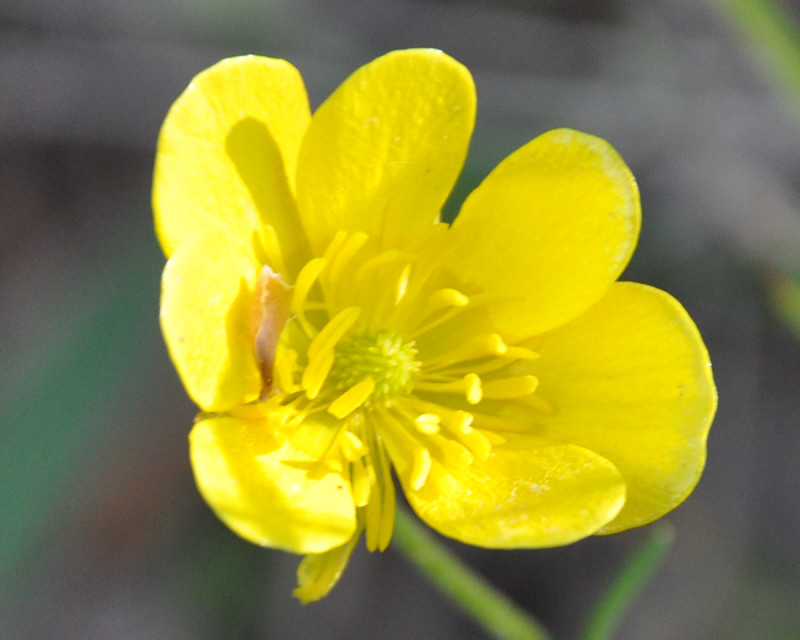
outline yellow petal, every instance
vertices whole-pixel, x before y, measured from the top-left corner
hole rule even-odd
[[[303,253],[305,240],[296,215],[287,177],[293,176],[299,144],[310,119],[309,105],[302,80],[296,69],[285,61],[254,56],[225,59],[196,76],[168,113],[159,136],[154,178],[153,202],[157,234],[168,257],[184,239],[198,230],[223,231],[249,246],[254,232],[266,224],[272,226],[288,262],[298,262],[296,254]]]
[[[319,600],[326,596],[339,580],[347,564],[360,535],[354,535],[347,543],[323,553],[307,555],[301,562],[297,570],[298,586],[292,594],[304,604]]]
[[[633,283],[616,283],[599,303],[571,323],[545,336],[536,346],[542,357],[527,364],[541,382],[536,394],[556,408],[552,414],[542,413],[535,419],[546,429],[547,437],[581,445],[609,459],[621,471],[628,488],[626,505],[617,518],[603,530],[611,532],[651,522],[676,506],[692,491],[704,467],[707,435],[716,407],[716,395],[708,354],[694,324],[680,304],[663,291]]]
[[[550,446],[529,442],[526,447],[512,451],[496,449],[484,462],[475,460],[463,469],[448,468],[453,481],[448,483],[449,491],[443,491],[430,479],[419,492],[408,486],[404,487],[410,503],[422,520],[442,534],[470,544],[493,548],[515,548],[548,547],[566,544],[590,535],[615,517],[625,500],[625,486],[614,466],[603,458],[580,447],[568,445]],[[397,475],[403,480],[407,477],[400,462]]]
[[[377,239],[381,247],[401,249],[416,245],[438,217],[441,207],[452,188],[463,164],[473,126],[476,100],[473,82],[467,68],[437,50],[405,50],[390,53],[373,61],[355,72],[317,110],[302,145],[298,162],[297,192],[301,216],[315,252],[319,253],[339,229],[364,231]]]
[[[197,423],[190,434],[191,461],[198,486],[204,498],[222,521],[240,536],[254,543],[298,553],[321,553],[348,542],[357,526],[349,481],[340,473],[319,473],[317,461],[287,440],[279,444],[271,435],[269,419],[253,420],[230,418],[212,418]]]
[[[223,234],[204,234],[200,233],[184,242],[166,264],[162,278],[161,325],[170,354],[189,395],[205,411],[224,410],[254,399],[260,391],[260,376],[256,359],[251,324],[252,290],[256,276],[256,265],[253,258],[244,253]]]
[[[637,240],[640,223],[638,191],[632,174],[614,149],[604,140],[576,131],[561,129],[542,134],[504,160],[467,199],[452,228],[454,246],[446,263],[464,290],[490,291],[502,298],[489,307],[498,328],[505,336],[520,338],[537,334],[559,325],[576,316],[598,300],[627,264]]]

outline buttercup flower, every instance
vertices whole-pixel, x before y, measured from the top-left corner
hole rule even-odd
[[[471,75],[461,64],[437,50],[391,52],[356,71],[311,116],[302,79],[286,61],[253,56],[226,59],[198,75],[172,107],[161,130],[155,171],[154,206],[158,238],[168,259],[163,278],[161,321],[169,351],[188,392],[201,409],[190,436],[191,459],[199,490],[213,510],[237,534],[255,543],[304,555],[296,594],[303,602],[323,597],[336,582],[362,532],[369,550],[384,550],[392,535],[395,504],[394,472],[414,512],[434,530],[463,542],[493,548],[548,547],[648,523],[670,511],[692,491],[704,465],[706,436],[717,404],[708,355],[693,322],[678,302],[657,288],[617,281],[636,244],[641,219],[637,187],[629,169],[607,142],[566,128],[542,134],[509,156],[470,194],[452,226],[439,222],[440,211],[465,160],[477,103]]]

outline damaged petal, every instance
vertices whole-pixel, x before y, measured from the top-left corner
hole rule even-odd
[[[251,317],[251,324],[256,356],[262,378],[262,399],[268,395],[273,388],[274,369],[277,346],[282,331],[289,318],[290,310],[291,292],[280,276],[268,266],[264,266],[259,276],[254,294]]]

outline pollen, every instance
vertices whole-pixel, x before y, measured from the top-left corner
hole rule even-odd
[[[352,388],[369,379],[375,384],[368,399],[372,402],[382,402],[407,393],[411,390],[421,365],[417,358],[417,351],[413,342],[407,342],[398,334],[391,331],[381,330],[351,336],[340,341],[336,346],[334,363],[331,372],[331,377],[338,390],[344,390]]]

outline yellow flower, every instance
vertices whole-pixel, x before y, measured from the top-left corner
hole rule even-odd
[[[308,555],[300,565],[297,595],[303,602],[323,597],[336,582],[362,532],[369,550],[385,549],[392,535],[395,504],[393,470],[416,514],[436,531],[464,542],[491,548],[548,547],[645,524],[675,508],[694,488],[704,464],[706,436],[717,404],[708,356],[696,328],[680,304],[663,291],[635,283],[616,282],[636,244],[640,223],[638,189],[626,164],[604,140],[569,129],[546,132],[505,159],[467,199],[452,227],[439,221],[439,213],[463,165],[474,121],[476,99],[471,75],[462,65],[437,50],[392,51],[355,72],[311,115],[301,77],[286,61],[251,56],[225,60],[198,75],[171,108],[161,132],[155,169],[154,204],[157,235],[169,260],[164,271],[160,319],[170,354],[190,396],[201,408],[190,437],[191,460],[199,489],[213,510],[234,532],[255,543]]]

